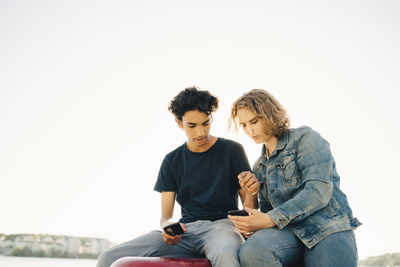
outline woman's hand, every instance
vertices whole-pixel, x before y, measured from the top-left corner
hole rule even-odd
[[[257,194],[260,187],[260,184],[258,180],[254,174],[252,172],[248,171],[243,171],[245,172],[242,172],[238,175],[239,183],[242,189],[246,191],[248,193],[252,195],[256,195]]]
[[[249,216],[233,216],[229,215],[228,217],[234,224],[239,231],[239,232],[248,236],[250,234],[262,229],[274,227],[276,225],[268,214],[260,212],[258,210],[245,207],[245,209],[249,214]]]
[[[178,244],[181,240],[182,239],[182,235],[174,235],[176,236],[168,235],[163,229],[162,232],[162,237],[164,242],[170,245],[174,245]],[[187,232],[186,224],[180,223],[181,226],[185,233],[186,232]],[[167,226],[168,225],[173,223],[166,223],[163,227]]]

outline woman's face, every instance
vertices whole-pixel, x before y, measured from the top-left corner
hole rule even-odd
[[[240,108],[237,112],[237,116],[239,120],[239,124],[247,135],[254,140],[254,142],[258,144],[262,143],[266,143],[271,137],[271,135],[265,133],[269,132],[265,120],[260,117],[255,113],[249,109],[247,108]]]

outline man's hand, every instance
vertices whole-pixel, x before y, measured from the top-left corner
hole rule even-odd
[[[248,235],[257,231],[258,230],[268,228],[275,226],[275,224],[269,215],[265,213],[263,213],[255,209],[253,209],[245,207],[245,209],[249,214],[249,216],[233,216],[229,215],[228,217],[234,224],[239,231],[239,232],[243,234]]]
[[[239,183],[242,189],[252,195],[256,195],[257,194],[260,187],[260,184],[258,180],[254,174],[252,172],[248,171],[243,171],[245,172],[242,172],[238,175]]]
[[[170,245],[175,245],[179,243],[181,241],[182,235],[177,235],[173,236],[169,235],[163,230],[162,231],[162,235],[163,241]],[[187,232],[186,224],[180,223],[181,226],[185,233],[186,232]],[[174,222],[169,222],[167,223],[166,223],[162,226],[164,227],[168,225],[173,223]]]

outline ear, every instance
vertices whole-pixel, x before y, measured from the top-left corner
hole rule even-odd
[[[175,118],[175,120],[179,128],[183,129],[183,125],[182,121],[177,118]]]

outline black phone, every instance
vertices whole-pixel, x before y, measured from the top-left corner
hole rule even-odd
[[[237,216],[247,216],[249,215],[246,211],[242,209],[243,210],[234,210],[228,211],[228,215]]]
[[[173,236],[183,234],[184,232],[183,228],[181,227],[180,223],[176,223],[168,225],[163,228],[165,232],[169,235]]]

